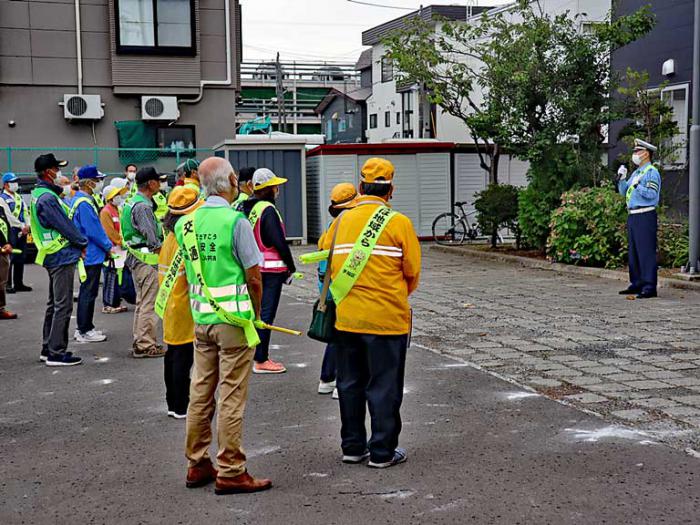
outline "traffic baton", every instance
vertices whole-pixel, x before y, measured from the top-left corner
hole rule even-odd
[[[79,279],[81,283],[84,283],[87,279],[87,275],[85,267],[84,261],[81,257],[81,259],[79,259],[77,264],[78,268]]]
[[[330,250],[324,250],[320,251],[314,252],[303,254],[299,257],[301,264],[311,264],[320,262],[328,259]]]
[[[286,334],[288,335],[301,336],[302,332],[290,329],[270,325],[261,321],[257,320],[253,322],[257,329],[269,330]]]
[[[11,252],[11,254],[22,254],[22,250],[16,249],[12,249]]]

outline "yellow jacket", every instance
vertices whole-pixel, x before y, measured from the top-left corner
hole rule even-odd
[[[187,279],[183,268],[179,273],[170,295],[163,317],[164,343],[172,345],[181,345],[194,341],[194,323],[191,312]],[[169,269],[171,262],[179,248],[173,233],[170,233],[164,241],[159,254],[159,284],[162,282]]]
[[[341,331],[377,335],[403,335],[410,331],[411,315],[408,297],[418,287],[421,263],[420,244],[410,219],[398,213],[390,221],[380,236],[371,256],[351,291],[337,308],[336,328]],[[331,279],[337,276],[351,249],[380,202],[387,204],[377,197],[363,196],[358,199],[358,205],[342,214],[341,226],[337,236],[331,271]],[[336,219],[318,243],[321,249],[330,249],[336,227],[340,219]]]

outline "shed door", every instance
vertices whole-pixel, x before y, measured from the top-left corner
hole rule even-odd
[[[236,170],[246,167],[267,168],[271,170],[278,176],[288,179],[287,183],[282,186],[276,207],[279,209],[285,223],[288,238],[303,238],[303,216],[304,212],[302,204],[302,162],[300,150],[229,150],[229,160]]]

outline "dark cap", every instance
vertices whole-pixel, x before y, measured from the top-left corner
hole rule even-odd
[[[137,185],[141,185],[152,180],[162,181],[167,180],[167,175],[158,173],[155,168],[151,167],[146,167],[141,169],[136,173],[135,180]]]
[[[68,165],[68,161],[62,160],[58,160],[53,153],[48,153],[37,157],[34,164],[35,172],[40,173],[44,171],[44,170],[61,167],[64,167]]]
[[[244,183],[252,181],[253,175],[257,168],[253,167],[245,167],[240,169],[238,179],[239,183]]]

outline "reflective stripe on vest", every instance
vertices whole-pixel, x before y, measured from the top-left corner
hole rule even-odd
[[[191,309],[194,322],[201,325],[220,324],[229,324],[243,329],[248,347],[255,347],[260,341],[253,322],[255,315],[247,290],[244,270],[232,256],[233,233],[238,220],[244,219],[244,215],[227,207],[204,207],[185,217],[178,222],[175,229],[176,240],[183,251],[189,291]],[[196,227],[204,227],[204,231],[198,236]]]
[[[8,222],[7,224],[4,218],[0,218],[0,235],[1,233],[5,244],[9,243],[9,235]]]
[[[286,238],[286,232],[283,220],[278,210],[270,203],[266,201],[258,201],[250,212],[248,219],[252,225],[256,241],[264,259],[261,267],[261,271],[267,273],[283,273],[288,271],[288,268],[282,259],[278,251],[273,247],[268,247],[262,242],[261,223],[260,219],[267,208],[272,207],[279,216],[283,232]]]
[[[70,218],[70,208],[51,189],[43,187],[38,187],[31,192],[30,211],[30,228],[32,233],[32,237],[38,251],[36,259],[36,264],[43,265],[46,255],[53,255],[69,245],[69,241],[62,236],[58,231],[50,228],[44,228],[38,219],[36,204],[39,198],[45,194],[49,194],[59,202],[61,208],[68,218]]]
[[[13,215],[18,219],[20,219],[21,214],[23,206],[24,206],[23,202],[19,194],[15,192],[12,196],[14,201],[14,208],[12,211]]]
[[[99,211],[94,201],[87,197],[80,197],[73,203],[69,214],[69,218],[73,218],[80,204],[84,203],[88,203],[99,217]]]
[[[654,167],[650,162],[648,165],[644,167],[640,173],[630,180],[626,194],[626,202],[629,207],[629,203],[630,204],[634,190],[636,189],[634,184],[638,184],[648,171]]]
[[[158,220],[162,221],[162,220],[168,212],[167,199],[162,193],[159,192],[153,195],[153,199],[156,204],[157,208],[155,212],[155,215]]]
[[[181,276],[184,259],[182,250],[178,250],[173,258],[169,267],[164,270],[165,276],[159,288],[155,303],[155,312],[162,320],[171,293],[177,279]],[[163,265],[159,265],[159,272],[163,269]]]
[[[379,206],[372,215],[363,229],[346,259],[338,274],[332,281],[330,288],[335,304],[339,305],[345,298],[351,290],[371,257],[381,234],[390,221],[398,213],[385,206]]]

